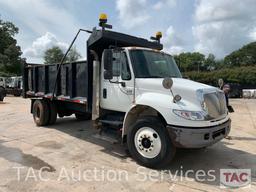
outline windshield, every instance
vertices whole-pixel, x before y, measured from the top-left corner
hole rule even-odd
[[[181,74],[172,56],[169,55],[164,53],[146,50],[131,50],[130,53],[133,67],[136,78],[157,78],[174,77],[181,78]]]

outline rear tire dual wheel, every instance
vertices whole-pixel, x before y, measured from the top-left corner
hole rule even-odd
[[[47,124],[49,120],[49,108],[47,102],[44,100],[35,100],[33,104],[33,114],[34,122],[35,122],[37,126],[43,126],[47,125]]]
[[[137,120],[133,126],[129,130],[127,136],[127,143],[130,153],[135,160],[140,164],[147,167],[152,168],[162,168],[167,166],[171,162],[175,155],[176,149],[171,140],[167,130],[163,123],[157,118],[153,116],[148,116]]]
[[[33,114],[34,122],[35,122],[37,126],[44,126],[53,124],[56,122],[57,114],[57,110],[55,104],[49,101],[50,102],[48,102],[44,100],[35,100],[33,104]]]
[[[49,118],[48,125],[51,125],[56,123],[57,117],[57,108],[55,104],[55,103],[49,101],[48,104],[50,110],[49,113]]]

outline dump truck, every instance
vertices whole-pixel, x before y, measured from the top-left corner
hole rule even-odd
[[[6,83],[6,78],[4,77],[0,77],[0,101],[3,101],[5,96],[6,96],[6,89],[5,91]]]
[[[22,89],[23,85],[22,87],[23,82],[22,80],[22,76],[13,76],[15,77],[11,77],[7,78],[6,91],[7,94],[13,95],[17,97],[21,96],[22,92]]]
[[[24,98],[31,98],[31,112],[37,126],[49,126],[56,122],[57,115],[61,117],[74,115],[80,120],[93,120],[97,127],[103,130],[110,129],[116,131],[120,138],[122,144],[127,147],[132,157],[140,164],[147,167],[156,168],[168,166],[174,157],[177,148],[202,148],[212,145],[227,136],[230,132],[231,122],[226,106],[224,93],[218,88],[196,82],[183,78],[172,56],[162,50],[163,46],[160,41],[162,34],[159,32],[149,40],[134,36],[113,31],[112,26],[107,23],[106,15],[101,15],[99,24],[100,28],[95,28],[91,31],[80,29],[70,46],[69,51],[79,32],[84,31],[90,33],[87,43],[87,61],[64,63],[65,55],[60,64],[40,65],[25,65],[24,70]]]
[[[5,96],[8,94],[11,95],[17,96],[21,96],[22,92],[23,83],[22,76],[17,76],[13,77],[0,77],[0,101],[3,101]]]

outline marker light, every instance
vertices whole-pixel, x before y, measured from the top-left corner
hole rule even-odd
[[[99,20],[102,24],[103,23],[107,23],[107,15],[103,13],[101,15],[100,13]]]
[[[103,31],[106,27],[108,29],[112,29],[112,25],[107,24],[107,15],[103,13],[101,15],[100,13],[99,20],[99,26],[103,28],[102,29]]]
[[[162,33],[160,31],[156,33],[156,39],[161,39],[162,37]]]
[[[159,43],[160,43],[160,39],[162,38],[162,33],[160,31],[156,33],[155,37],[150,37],[150,39],[155,41]]]

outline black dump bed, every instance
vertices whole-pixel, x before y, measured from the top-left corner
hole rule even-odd
[[[66,63],[62,64],[57,78],[55,94],[56,98],[60,100],[73,100],[81,102],[86,103],[88,94],[88,78],[87,61],[78,61],[80,62]],[[41,65],[27,64],[24,69],[24,91],[25,97],[44,97],[51,98],[53,94],[54,86],[56,78],[57,70],[60,64],[45,65]]]

